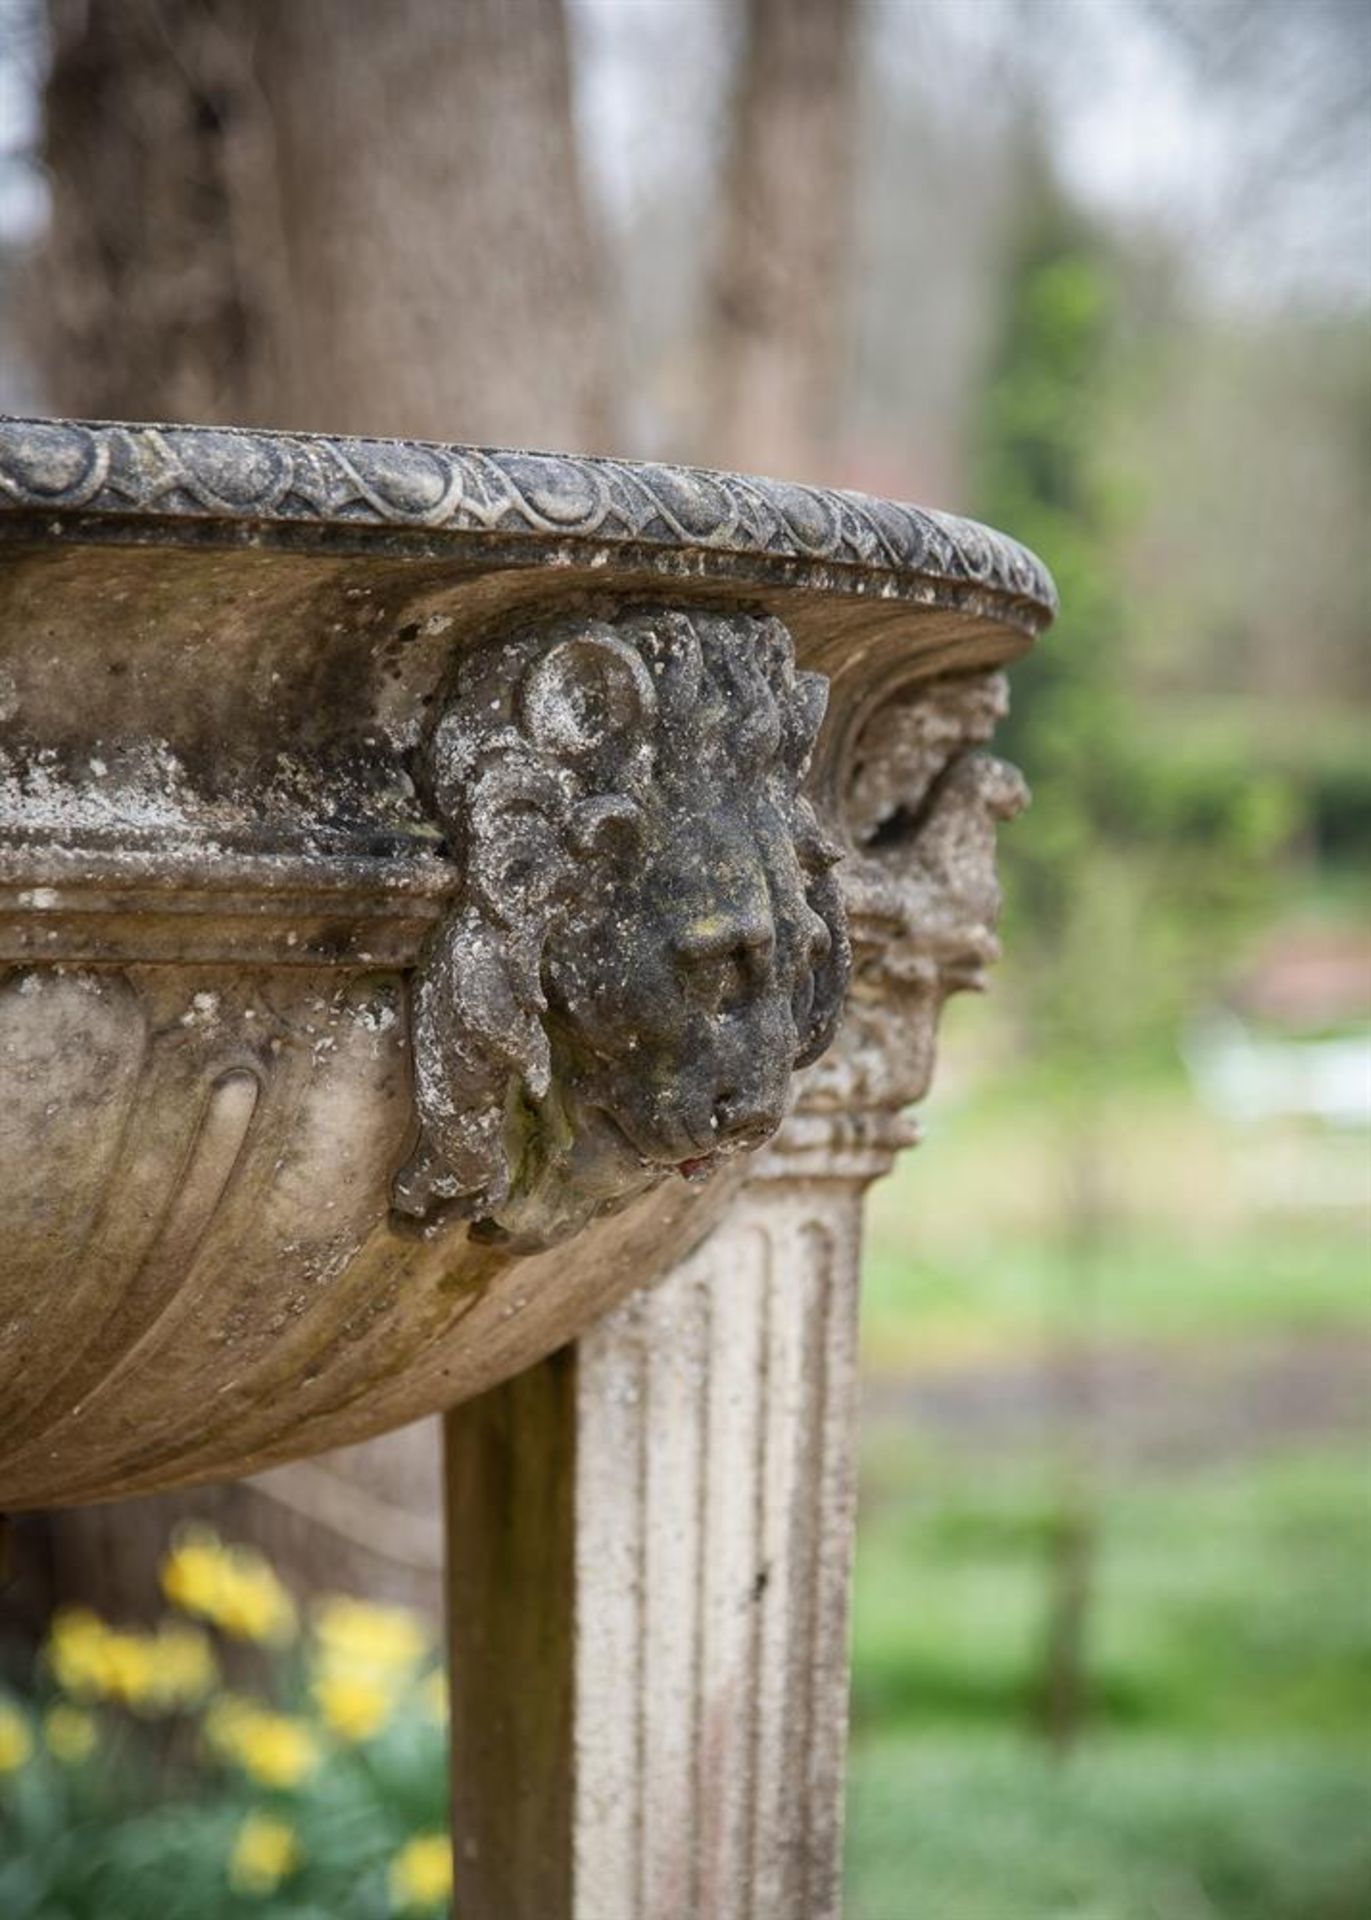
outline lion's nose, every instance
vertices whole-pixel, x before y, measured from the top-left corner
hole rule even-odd
[[[724,915],[691,928],[677,943],[677,956],[692,999],[712,1013],[735,1013],[750,1004],[764,986],[772,970],[775,948],[775,931],[769,917],[758,914],[740,917]]]

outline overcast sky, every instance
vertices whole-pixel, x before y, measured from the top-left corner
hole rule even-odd
[[[864,0],[868,58],[882,74],[928,88],[930,68],[961,111],[994,113],[997,95],[1027,83],[1042,102],[1062,178],[1083,202],[1115,220],[1155,227],[1179,240],[1198,284],[1223,302],[1251,309],[1290,299],[1353,307],[1371,307],[1371,137],[1364,115],[1345,109],[1330,147],[1304,166],[1310,140],[1297,112],[1302,55],[1320,54],[1325,79],[1330,62],[1314,36],[1333,27],[1353,99],[1364,100],[1371,73],[1371,0],[1296,0],[1270,9],[1269,46],[1262,49],[1269,86],[1209,84],[1144,0]],[[713,163],[739,9],[736,0],[572,0],[581,122],[589,169],[611,220],[626,225],[643,197],[671,191],[673,182]],[[47,203],[33,158],[42,56],[36,0],[0,0],[0,240],[21,241],[40,229]],[[1189,0],[1218,26],[1241,11],[1241,0]]]
[[[1326,82],[1332,32],[1356,72],[1349,90],[1365,98],[1371,75],[1371,0],[1290,0],[1274,5],[1243,70],[1211,83],[1145,0],[863,0],[868,63],[886,82],[920,88],[960,117],[991,114],[1018,88],[1039,100],[1062,179],[1084,204],[1117,221],[1158,229],[1178,240],[1199,283],[1218,300],[1251,309],[1295,298],[1338,306],[1371,307],[1371,125],[1345,108],[1336,148],[1308,166],[1304,122],[1318,107],[1305,66]],[[580,113],[591,172],[612,217],[626,221],[642,196],[670,190],[672,178],[711,163],[739,9],[733,0],[572,0],[580,71]],[[1221,56],[1225,15],[1242,14],[1245,0],[1184,0],[1205,12]]]

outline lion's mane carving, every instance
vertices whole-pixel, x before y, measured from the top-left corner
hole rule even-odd
[[[613,618],[569,617],[484,643],[463,659],[427,750],[426,781],[463,876],[462,897],[436,937],[415,984],[412,1025],[419,1144],[393,1186],[396,1214],[429,1224],[454,1216],[474,1221],[476,1233],[518,1248],[549,1245],[676,1170],[690,1177],[770,1136],[784,1115],[793,1069],[815,1059],[833,1035],[848,973],[848,946],[830,847],[800,789],[826,705],[826,680],[795,670],[789,633],[774,618],[653,610]]]

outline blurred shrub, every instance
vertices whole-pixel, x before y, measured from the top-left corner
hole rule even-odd
[[[993,524],[1009,527],[1052,566],[1063,602],[1058,626],[1015,671],[1015,706],[999,744],[1026,772],[1035,797],[1031,826],[1002,841],[1012,979],[1025,998],[1034,1049],[1085,1075],[1117,1074],[1129,1055],[1172,1033],[1200,978],[1210,977],[1232,931],[1270,897],[1270,855],[1290,838],[1299,820],[1290,783],[1246,760],[1181,752],[1140,707],[1129,684],[1126,641],[1131,617],[1124,556],[1132,488],[1129,475],[1111,462],[1110,422],[1125,405],[1134,406],[1139,344],[1130,337],[1118,286],[1123,266],[1104,238],[1066,203],[1044,167],[1028,202],[1008,274],[999,350],[980,407],[976,433],[977,511]]]

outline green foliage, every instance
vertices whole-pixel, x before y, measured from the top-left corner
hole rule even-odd
[[[0,1913],[8,1920],[103,1920],[146,1915],[171,1920],[388,1920],[400,1910],[389,1894],[392,1864],[415,1833],[446,1831],[446,1744],[440,1729],[408,1711],[363,1749],[334,1749],[310,1780],[287,1793],[263,1790],[225,1770],[201,1764],[192,1746],[169,1775],[155,1763],[148,1729],[114,1726],[106,1714],[101,1752],[79,1765],[59,1762],[37,1737],[33,1756],[20,1771],[0,1778]],[[264,1816],[284,1822],[298,1845],[300,1864],[277,1885],[260,1892],[234,1889],[231,1864],[246,1820]],[[448,1907],[435,1903],[422,1909],[431,1919]]]
[[[1088,1672],[1093,1724],[1220,1739],[1294,1737],[1363,1743],[1371,1723],[1371,1614],[1366,1607],[1366,1569],[1371,1563],[1371,1495],[1361,1451],[1332,1449],[1115,1479],[1103,1504]],[[1054,1487],[1046,1459],[1035,1451],[977,1458],[901,1438],[877,1444],[868,1455],[854,1614],[854,1708],[858,1732],[967,1723],[1022,1724],[1041,1648],[1044,1547],[1054,1520]]]
[[[262,1555],[193,1529],[179,1537],[161,1567],[163,1592],[180,1613],[154,1631],[110,1626],[85,1609],[58,1614],[23,1698],[0,1693],[0,1914],[7,1920],[240,1920],[253,1913],[277,1920],[385,1920],[405,1914],[435,1920],[448,1911],[451,1882],[443,1676],[433,1662],[426,1623],[401,1610],[336,1598],[319,1602],[302,1632],[294,1603]],[[260,1647],[268,1685],[256,1696],[224,1689],[219,1666],[233,1641]]]
[[[1035,795],[1030,825],[1005,837],[1003,855],[1014,978],[1027,997],[1035,1047],[1049,1049],[1083,1075],[1173,1025],[1233,924],[1267,891],[1266,857],[1288,837],[1294,822],[1288,788],[1272,775],[1176,753],[1130,695],[1126,644],[1131,615],[1125,568],[1128,477],[1109,465],[1112,421],[1126,401],[1135,406],[1140,347],[1126,336],[1118,291],[1122,266],[1043,174],[1034,188],[1009,276],[1001,347],[979,411],[976,510],[1041,553],[1055,573],[1063,605],[1059,623],[1015,674],[1015,710],[1001,737],[1004,750],[1023,767]]]
[[[1064,1767],[1005,1739],[899,1734],[859,1745],[854,1755],[849,1804],[849,1920],[1202,1920],[1361,1920],[1371,1906],[1371,1771],[1355,1755],[1322,1751],[1302,1739],[1196,1746],[1161,1737],[1093,1742]]]

